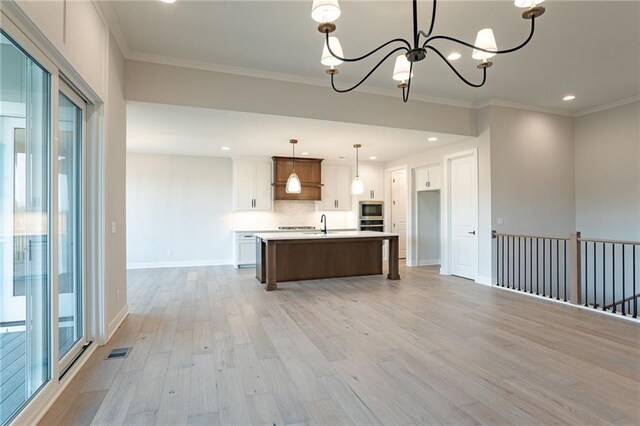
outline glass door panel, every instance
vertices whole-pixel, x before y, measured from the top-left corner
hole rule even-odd
[[[49,195],[50,89],[50,75],[12,41],[4,32],[0,31],[0,288],[0,425],[8,422],[35,393],[49,380],[51,371],[50,360],[51,337],[50,326],[49,231]]]
[[[82,249],[83,244],[82,219],[82,158],[84,103],[68,88],[59,94],[59,108],[58,181],[58,236],[59,240],[58,265],[58,337],[59,357],[62,369],[68,366],[73,360],[79,347],[78,343],[84,343],[84,321],[83,260]]]

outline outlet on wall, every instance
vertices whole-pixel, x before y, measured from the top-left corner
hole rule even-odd
[[[504,220],[503,218],[499,218],[497,219],[497,223],[499,226],[503,226],[504,224]]]
[[[172,250],[170,249],[168,249],[166,253],[168,257],[169,256],[172,256]]]
[[[114,234],[116,233],[117,229],[116,222],[112,222],[111,225],[111,233]]]
[[[116,291],[116,295],[117,301],[120,301],[120,292],[118,288]]]

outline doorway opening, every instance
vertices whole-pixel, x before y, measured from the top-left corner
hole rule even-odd
[[[441,265],[441,220],[440,191],[417,191],[417,264],[419,266]]]

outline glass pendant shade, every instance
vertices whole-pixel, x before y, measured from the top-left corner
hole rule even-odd
[[[524,8],[528,8],[538,6],[536,5],[545,1],[543,0],[515,0],[514,3],[516,7]]]
[[[341,11],[337,0],[314,0],[312,6],[311,16],[313,20],[319,23],[327,23],[332,22],[338,19],[341,13]]]
[[[409,80],[410,77],[414,77],[412,72],[410,76],[410,72],[411,64],[403,53],[396,58],[393,74],[393,79],[397,81],[404,81]]]
[[[351,189],[351,193],[355,195],[362,194],[364,190],[363,182],[357,177],[356,177],[354,181],[352,183]]]
[[[491,28],[486,28],[479,31],[476,38],[474,45],[481,48],[493,51],[498,51],[497,46],[493,32]],[[485,60],[495,56],[495,53],[486,52],[474,49],[472,55],[473,59],[481,60]]]
[[[325,41],[322,54],[321,63],[326,66],[334,67],[339,65],[343,63],[343,61],[333,56],[329,50],[327,46],[327,42]],[[329,44],[333,53],[340,57],[343,57],[343,51],[339,40],[337,37],[331,36],[329,39]]]
[[[296,173],[294,171],[289,177],[286,184],[285,191],[287,193],[292,193],[296,194],[301,193],[301,183]]]

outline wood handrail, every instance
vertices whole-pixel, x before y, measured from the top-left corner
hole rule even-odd
[[[583,238],[579,238],[579,241],[589,242],[604,243],[620,244],[631,245],[640,245],[640,241],[629,241],[617,240],[605,239]]]
[[[632,300],[640,297],[640,293],[638,293],[634,295],[621,300],[605,305],[603,309],[608,309],[613,307],[614,306],[620,305]],[[598,304],[593,306],[598,307]]]
[[[568,241],[571,238],[564,237],[544,236],[534,235],[516,234],[498,233],[496,230],[492,231],[492,237],[495,238],[498,236],[516,237],[523,238],[531,238],[560,240]]]

